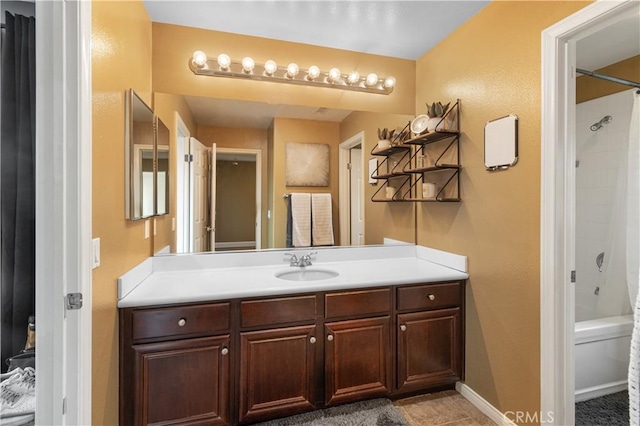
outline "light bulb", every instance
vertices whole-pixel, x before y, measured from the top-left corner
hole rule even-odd
[[[358,83],[360,79],[360,76],[358,72],[356,71],[352,71],[349,75],[347,79],[347,80],[350,85],[354,85]]]
[[[341,76],[340,70],[337,68],[331,68],[328,73],[329,81],[333,83],[337,82],[340,80]]]
[[[396,81],[395,77],[391,76],[387,76],[384,81],[383,86],[385,89],[390,89],[394,87],[396,83]]]
[[[230,68],[231,61],[230,57],[226,54],[221,54],[217,56],[217,60],[219,67],[221,70],[226,71]]]
[[[255,66],[255,64],[254,60],[250,57],[244,57],[242,60],[242,67],[244,72],[247,73],[251,73]]]
[[[207,57],[205,53],[201,51],[196,51],[193,53],[192,60],[193,64],[200,68],[201,67],[205,66],[207,61]]]
[[[264,65],[265,73],[269,76],[271,76],[276,72],[277,68],[277,64],[275,61],[271,60],[267,60]]]
[[[378,82],[378,78],[377,74],[373,73],[371,73],[367,75],[365,83],[368,86],[375,86]]]
[[[307,75],[307,79],[309,80],[313,80],[319,77],[320,73],[320,69],[317,66],[313,65],[309,67]]]
[[[286,77],[292,79],[296,77],[296,76],[299,72],[299,66],[295,63],[290,63],[287,67]]]

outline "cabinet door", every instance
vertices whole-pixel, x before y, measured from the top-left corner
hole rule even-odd
[[[333,405],[378,396],[383,396],[388,394],[390,390],[390,355],[389,316],[377,318],[336,322],[325,324],[325,400],[327,405]]]
[[[227,425],[229,421],[229,335],[224,336],[182,340],[166,342],[132,345],[135,356],[135,390],[134,416],[136,425],[161,425],[169,424],[192,425]]]
[[[397,334],[398,348],[397,363],[398,381],[397,385],[398,391],[407,391],[416,390],[440,384],[447,384],[452,383],[460,379],[462,358],[461,349],[460,308],[451,308],[432,311],[404,314],[399,314],[397,318],[398,330]]]
[[[311,325],[241,333],[241,339],[239,401],[239,421],[244,422],[251,422],[290,415],[315,409],[316,367],[316,327]]]

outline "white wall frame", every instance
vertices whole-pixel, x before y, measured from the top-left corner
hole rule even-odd
[[[262,216],[261,212],[262,200],[262,151],[258,149],[226,148],[218,147],[216,149],[217,153],[224,154],[228,154],[251,155],[255,157],[256,169],[256,192],[255,196],[256,204],[255,233],[255,250],[261,249],[262,244]]]
[[[351,235],[350,230],[351,226],[350,209],[351,205],[349,171],[348,166],[350,159],[350,149],[360,145],[362,148],[362,158],[361,171],[369,170],[365,166],[365,161],[364,140],[365,134],[363,130],[339,144],[339,212],[340,234],[340,246],[349,245],[345,243],[351,241]],[[364,194],[366,193],[362,187],[362,198],[361,202],[363,206],[365,205]],[[363,221],[365,220],[366,208],[363,213]],[[368,178],[361,181],[368,182]],[[364,235],[362,240],[366,241]]]
[[[541,152],[541,284],[541,415],[550,413],[556,424],[565,425],[574,424],[575,410],[574,331],[575,287],[570,278],[571,272],[575,267],[575,71],[575,42],[638,11],[638,0],[615,1],[599,0],[552,26],[542,31],[542,109],[541,131],[542,135]]]
[[[74,425],[91,423],[91,326],[91,268],[92,204],[91,61],[91,2],[70,0],[36,3],[36,272],[36,314],[38,331],[36,335],[38,381],[36,391],[36,424]],[[71,292],[83,293],[83,307],[78,310],[65,310],[64,296]]]

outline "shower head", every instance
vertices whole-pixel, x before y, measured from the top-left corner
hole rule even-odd
[[[604,117],[599,121],[590,126],[591,131],[596,131],[602,128],[604,124],[607,124],[611,122],[612,121],[612,117],[608,115]]]

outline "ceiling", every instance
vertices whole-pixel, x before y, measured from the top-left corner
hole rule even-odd
[[[272,0],[196,1],[142,0],[152,21],[255,36],[413,60],[419,58],[488,4],[490,1],[432,0],[398,1],[332,0]],[[352,111],[314,108],[194,97],[186,97],[195,119],[201,125],[213,126],[267,128],[274,116],[331,121],[340,121]],[[594,70],[630,57],[640,54],[640,14],[637,19],[628,19],[577,42],[577,63],[579,68]]]

